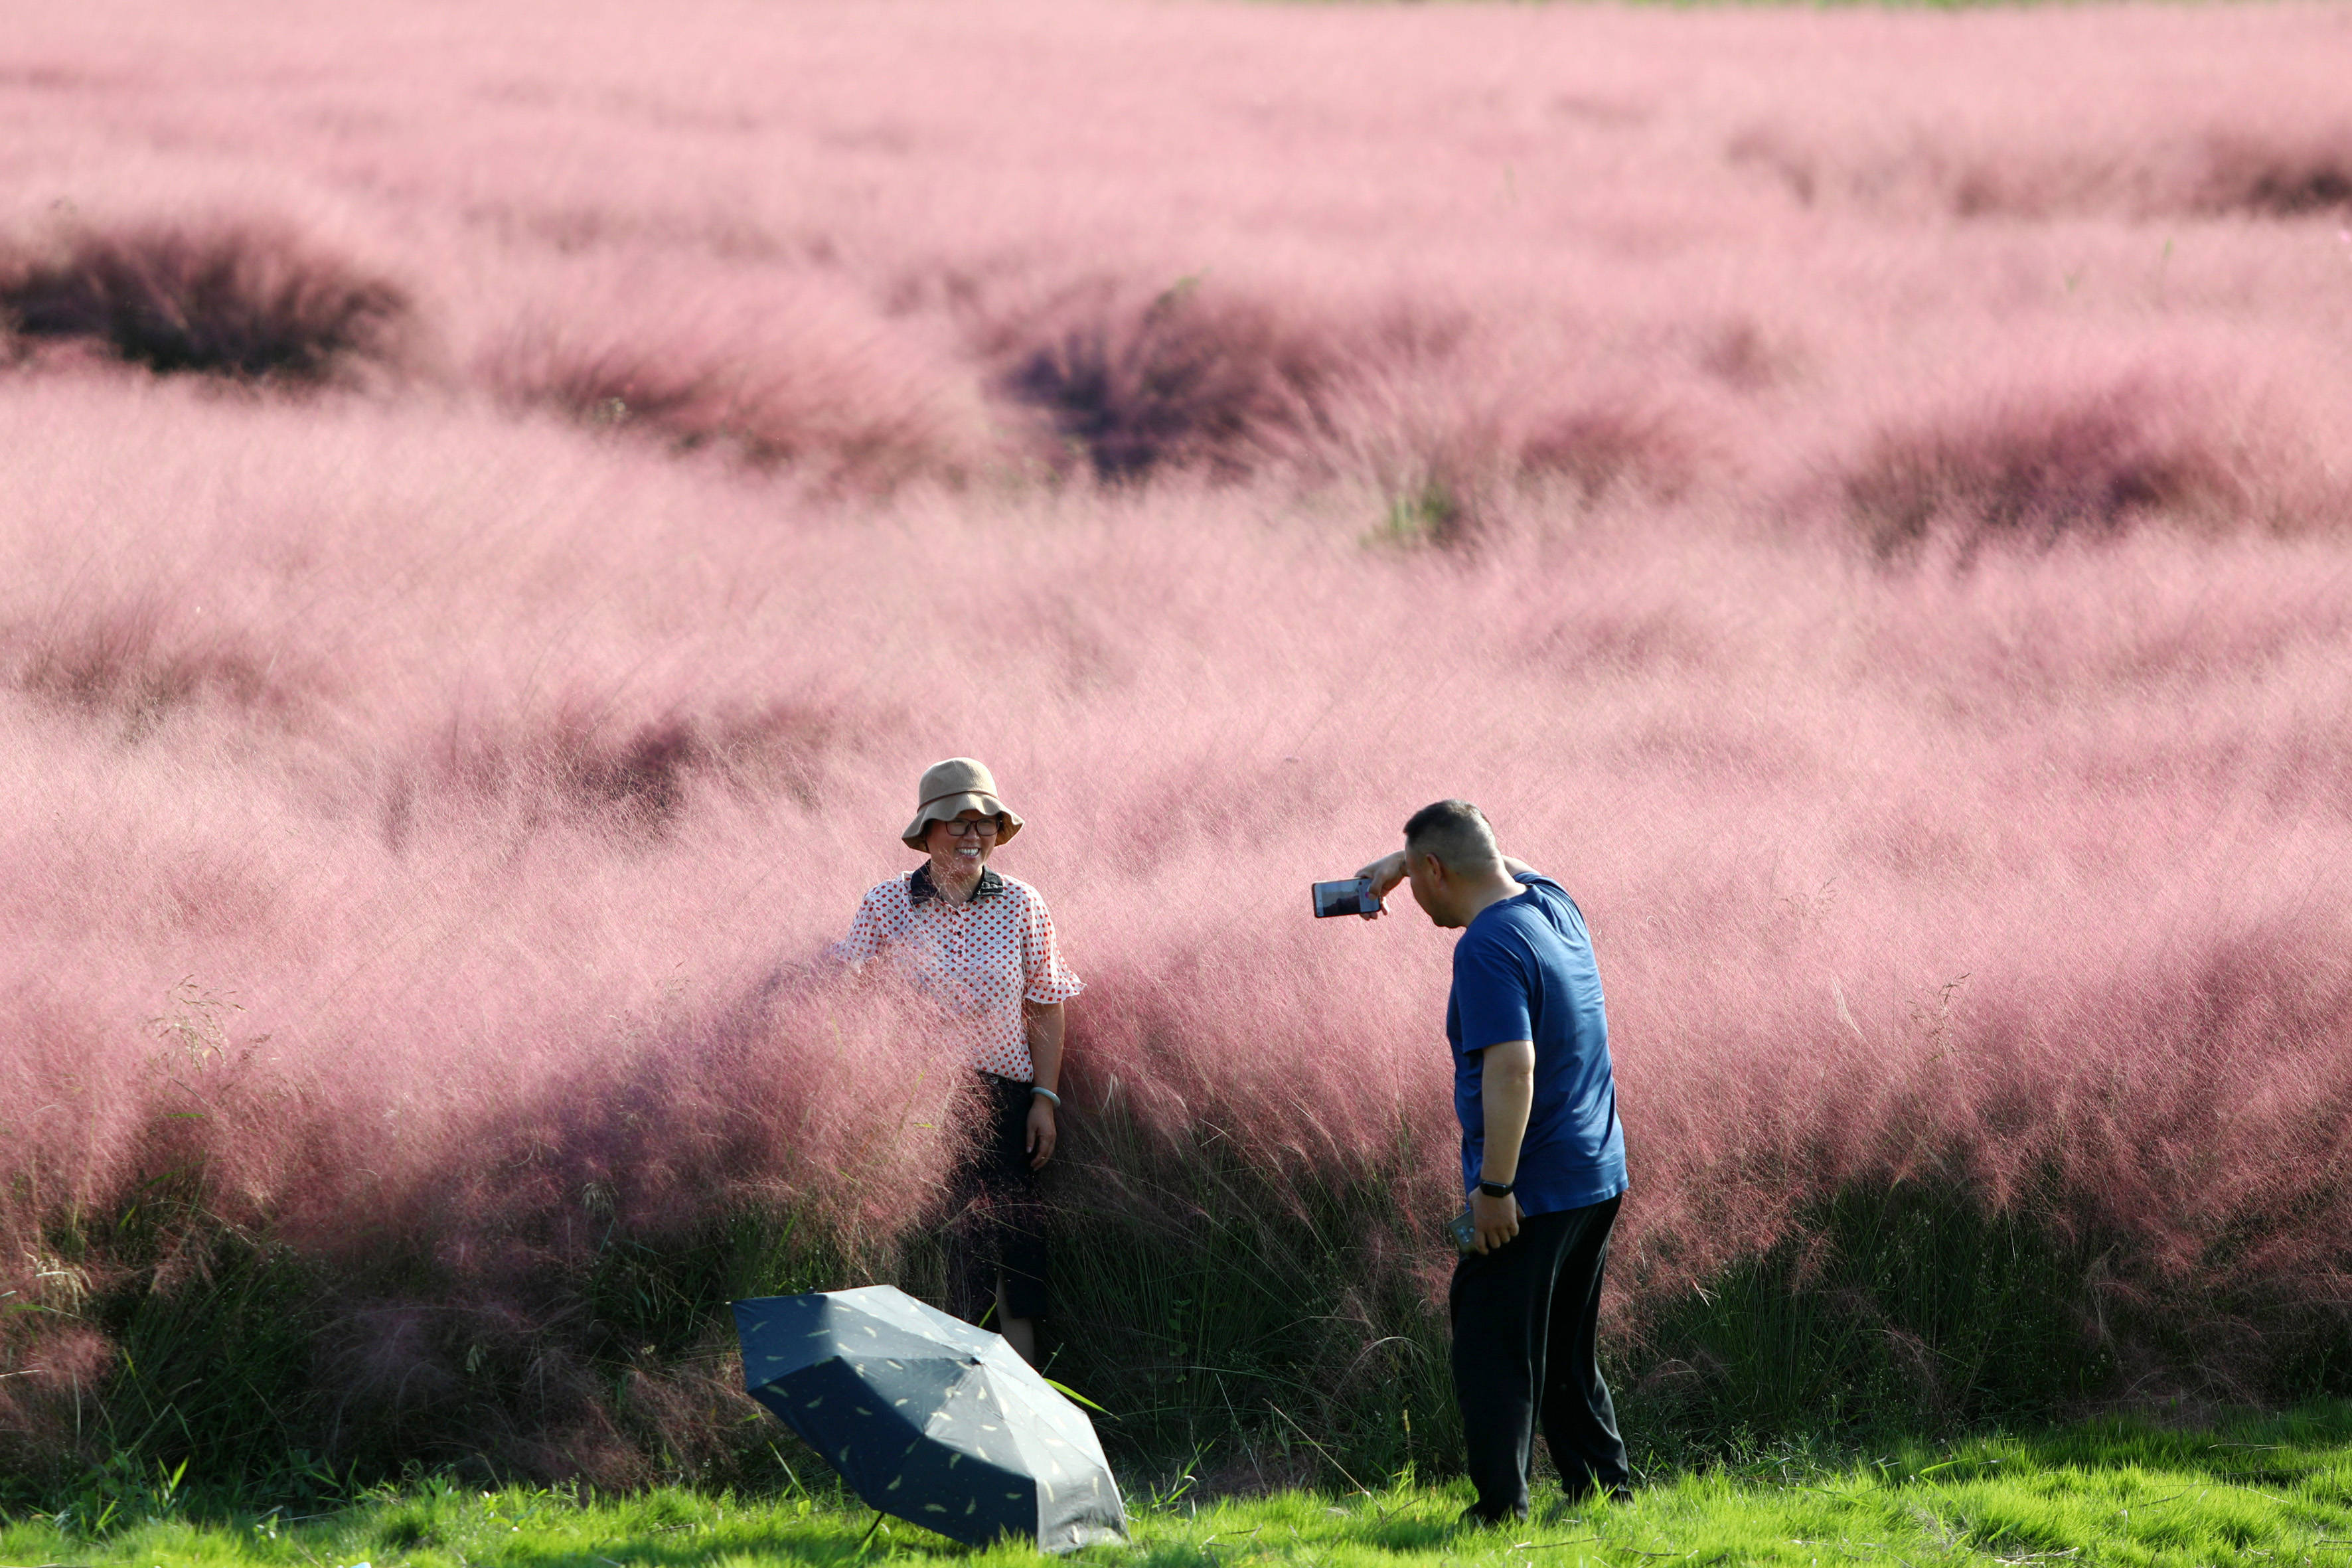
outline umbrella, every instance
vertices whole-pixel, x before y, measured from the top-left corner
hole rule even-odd
[[[870,1506],[971,1544],[984,1545],[1007,1533],[1034,1538],[1041,1551],[1061,1552],[1126,1535],[1123,1503],[1089,1419],[996,1335],[961,1321],[886,1285],[841,1291],[746,1300],[733,1303],[749,1393],[837,1467],[845,1480]]]

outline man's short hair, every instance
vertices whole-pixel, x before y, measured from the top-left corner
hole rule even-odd
[[[1475,805],[1461,799],[1447,799],[1429,805],[1414,814],[1403,826],[1408,854],[1432,855],[1451,871],[1475,872],[1502,865],[1502,855],[1489,822]]]

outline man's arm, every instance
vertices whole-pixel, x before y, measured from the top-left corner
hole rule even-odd
[[[1370,880],[1371,892],[1376,900],[1382,899],[1406,878],[1406,858],[1404,850],[1396,850],[1359,868],[1356,877]]]
[[[1376,900],[1382,900],[1406,878],[1406,858],[1404,850],[1397,850],[1359,868],[1357,878],[1369,879],[1371,892]],[[1535,868],[1523,862],[1505,855],[1502,858],[1507,872],[1514,878],[1533,872]],[[1376,913],[1361,917],[1367,919],[1379,918]]]
[[[1484,1050],[1480,1093],[1484,1120],[1481,1183],[1512,1184],[1532,1105],[1535,1049],[1529,1039],[1496,1043]],[[1470,1197],[1471,1216],[1482,1253],[1505,1243],[1517,1235],[1521,1215],[1516,1196],[1492,1197],[1475,1188]]]

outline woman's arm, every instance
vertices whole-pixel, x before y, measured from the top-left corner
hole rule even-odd
[[[1065,1039],[1065,1003],[1084,989],[1077,976],[1064,963],[1051,915],[1041,895],[1029,892],[1024,935],[1024,1021],[1035,1086],[1057,1095]],[[1027,1128],[1033,1169],[1041,1168],[1051,1157],[1056,1142],[1057,1123],[1055,1101],[1043,1095],[1033,1096]]]
[[[1045,1005],[1024,1001],[1024,1011],[1034,1086],[1053,1093],[1057,1090],[1066,1026],[1066,1004],[1058,1003]],[[1027,1123],[1027,1149],[1031,1153],[1033,1169],[1040,1169],[1051,1159],[1057,1139],[1057,1121],[1054,1102],[1042,1096],[1033,1096]]]
[[[1051,1091],[1057,1091],[1066,1026],[1065,1003],[1044,1005],[1024,1001],[1024,1009],[1028,1045],[1034,1066],[1033,1084]]]
[[[883,883],[869,890],[861,901],[847,935],[824,950],[823,956],[853,971],[859,970],[885,946],[891,936],[892,919],[891,901],[894,892],[904,898],[898,883]]]

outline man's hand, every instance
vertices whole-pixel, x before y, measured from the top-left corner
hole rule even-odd
[[[1406,878],[1406,858],[1404,851],[1399,850],[1360,868],[1355,876],[1370,880],[1371,892],[1376,900],[1381,900]],[[1382,911],[1377,910],[1361,917],[1367,920],[1377,919]]]
[[[1506,1244],[1517,1235],[1522,1215],[1516,1195],[1491,1197],[1474,1187],[1469,1199],[1471,1222],[1477,1237],[1476,1252],[1482,1256]]]
[[[1057,1139],[1057,1123],[1053,1104],[1043,1098],[1033,1096],[1027,1121],[1027,1151],[1032,1154],[1032,1170],[1041,1170],[1052,1157]]]

